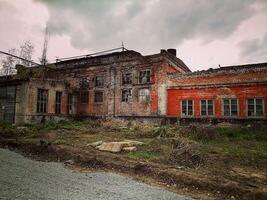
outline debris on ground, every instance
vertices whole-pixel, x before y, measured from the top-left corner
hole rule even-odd
[[[144,143],[138,141],[130,140],[123,140],[125,141],[115,142],[107,142],[101,143],[101,144],[96,146],[97,149],[101,151],[105,151],[112,152],[116,153],[122,151],[122,150],[129,151],[134,151],[138,149],[135,146],[143,145]]]
[[[136,151],[138,149],[134,146],[130,147],[125,147],[121,150],[129,152]]]
[[[95,142],[89,143],[88,146],[96,147],[102,144],[104,142],[102,141],[97,141]]]

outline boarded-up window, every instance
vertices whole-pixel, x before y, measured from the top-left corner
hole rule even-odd
[[[182,113],[182,116],[193,116],[193,100],[182,100],[181,102],[182,110],[181,109]]]
[[[263,111],[264,99],[262,98],[251,98],[247,99],[247,110],[248,116],[263,116]]]
[[[40,89],[38,89],[37,100],[37,113],[47,113],[48,105],[48,90]]]
[[[238,114],[238,103],[237,99],[223,99],[223,115],[226,116],[230,117],[231,116],[237,116]]]
[[[122,102],[128,102],[132,97],[132,89],[123,89],[122,92]]]
[[[141,84],[145,84],[150,83],[151,79],[151,70],[149,69],[147,70],[143,70],[139,72],[139,83]]]
[[[140,89],[139,92],[139,102],[149,102],[150,100],[150,90],[148,89]]]
[[[132,73],[123,73],[122,76],[122,85],[131,84],[132,84]]]
[[[60,114],[61,112],[61,106],[62,92],[56,92],[56,96],[55,107],[55,112],[56,114]]]
[[[104,83],[104,76],[96,76],[95,79],[95,87],[103,87]]]
[[[94,101],[97,103],[102,103],[103,101],[103,91],[95,91]]]
[[[212,100],[201,100],[201,115],[204,116],[213,116],[214,114],[214,101]]]

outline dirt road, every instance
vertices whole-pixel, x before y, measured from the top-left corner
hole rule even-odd
[[[190,199],[165,190],[157,187],[153,187],[146,184],[137,182],[129,178],[115,174],[109,173],[86,173],[74,172],[66,168],[61,163],[45,162],[40,162],[28,159],[14,152],[4,149],[0,149],[0,199],[49,199],[65,199],[73,199],[78,200],[83,199],[92,200],[103,199],[107,200],[128,199],[126,200],[134,199],[159,200],[157,199],[172,200],[181,200]]]

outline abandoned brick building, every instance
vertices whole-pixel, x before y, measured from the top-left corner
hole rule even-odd
[[[119,52],[105,52],[84,56],[58,60],[54,63],[43,66],[31,67],[17,66],[17,75],[0,78],[0,119],[13,123],[38,122],[45,120],[57,120],[75,117],[127,117],[157,119],[169,118],[178,119],[186,118],[199,119],[245,119],[249,118],[266,120],[267,110],[267,63],[225,67],[205,71],[193,72],[177,57],[175,49],[162,50],[157,54],[142,56],[138,51],[124,50]]]

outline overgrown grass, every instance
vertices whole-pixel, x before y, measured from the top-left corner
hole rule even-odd
[[[67,121],[61,120],[63,121],[55,122],[50,122],[35,124],[24,124],[23,126],[30,128],[34,128],[38,130],[48,131],[49,130],[67,129],[71,130],[75,130],[80,129],[87,128],[92,126],[92,122],[88,121]]]
[[[152,158],[153,156],[150,152],[144,151],[137,151],[135,152],[129,152],[128,155],[129,157],[137,159],[142,159],[147,160]]]

